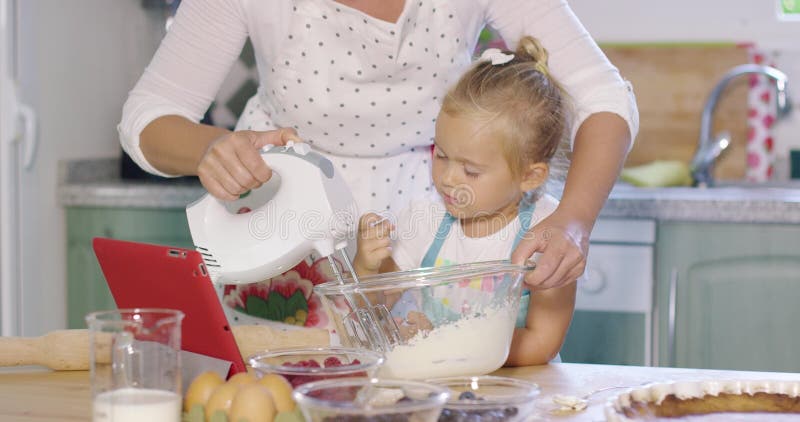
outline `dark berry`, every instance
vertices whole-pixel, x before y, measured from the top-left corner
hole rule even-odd
[[[464,391],[459,395],[458,399],[461,400],[476,400],[476,395],[471,391]]]
[[[458,414],[459,412],[455,410],[445,408],[445,409],[442,410],[438,419],[438,422],[453,422],[458,421]]]

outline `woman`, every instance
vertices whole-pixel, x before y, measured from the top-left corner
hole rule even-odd
[[[124,149],[143,169],[163,176],[197,174],[209,193],[228,200],[266,181],[271,174],[257,154],[265,143],[279,143],[282,136],[275,128],[292,128],[313,148],[328,156],[352,189],[360,212],[400,210],[413,198],[431,191],[429,163],[435,120],[443,94],[469,64],[480,30],[489,24],[506,40],[519,40],[524,33],[538,38],[550,53],[550,69],[574,101],[573,152],[561,202],[556,211],[529,231],[511,257],[517,263],[523,262],[535,252],[542,252],[536,269],[525,277],[531,289],[559,287],[573,281],[584,272],[589,234],[617,176],[638,129],[638,116],[632,91],[573,14],[565,0],[494,1],[410,0],[286,0],[263,2],[244,0],[184,0],[170,29],[142,78],[130,93],[119,128]],[[260,82],[258,93],[248,102],[234,132],[198,123],[248,36],[255,50]]]

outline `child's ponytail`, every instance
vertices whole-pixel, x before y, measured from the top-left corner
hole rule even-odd
[[[525,61],[531,61],[536,69],[537,70],[549,78],[548,59],[548,53],[538,40],[530,36],[524,36],[519,42],[515,53],[520,60]]]

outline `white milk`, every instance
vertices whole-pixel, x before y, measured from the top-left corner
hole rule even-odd
[[[93,422],[180,422],[181,416],[181,396],[173,392],[163,390],[130,388],[125,388],[101,393],[95,397],[93,405]]]
[[[509,307],[489,311],[486,315],[479,317],[468,317],[449,324],[440,326],[427,333],[421,333],[412,338],[404,345],[394,347],[385,357],[385,362],[379,370],[379,376],[387,378],[421,379],[438,377],[486,374],[500,368],[506,360],[515,326],[516,316],[516,307]]]

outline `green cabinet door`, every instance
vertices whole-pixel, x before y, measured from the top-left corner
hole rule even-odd
[[[707,224],[670,222],[659,224],[657,251],[657,299],[659,311],[658,336],[659,363],[663,366],[744,370],[800,372],[800,360],[796,357],[800,346],[797,325],[800,314],[800,225],[740,224]]]
[[[649,321],[645,314],[640,312],[623,312],[576,310],[560,353],[563,362],[621,365],[645,365],[646,325]]]
[[[69,328],[85,328],[84,316],[89,312],[116,308],[92,248],[92,238],[103,237],[188,248],[193,247],[184,209],[169,209],[69,207],[66,210],[67,236],[67,311]]]

